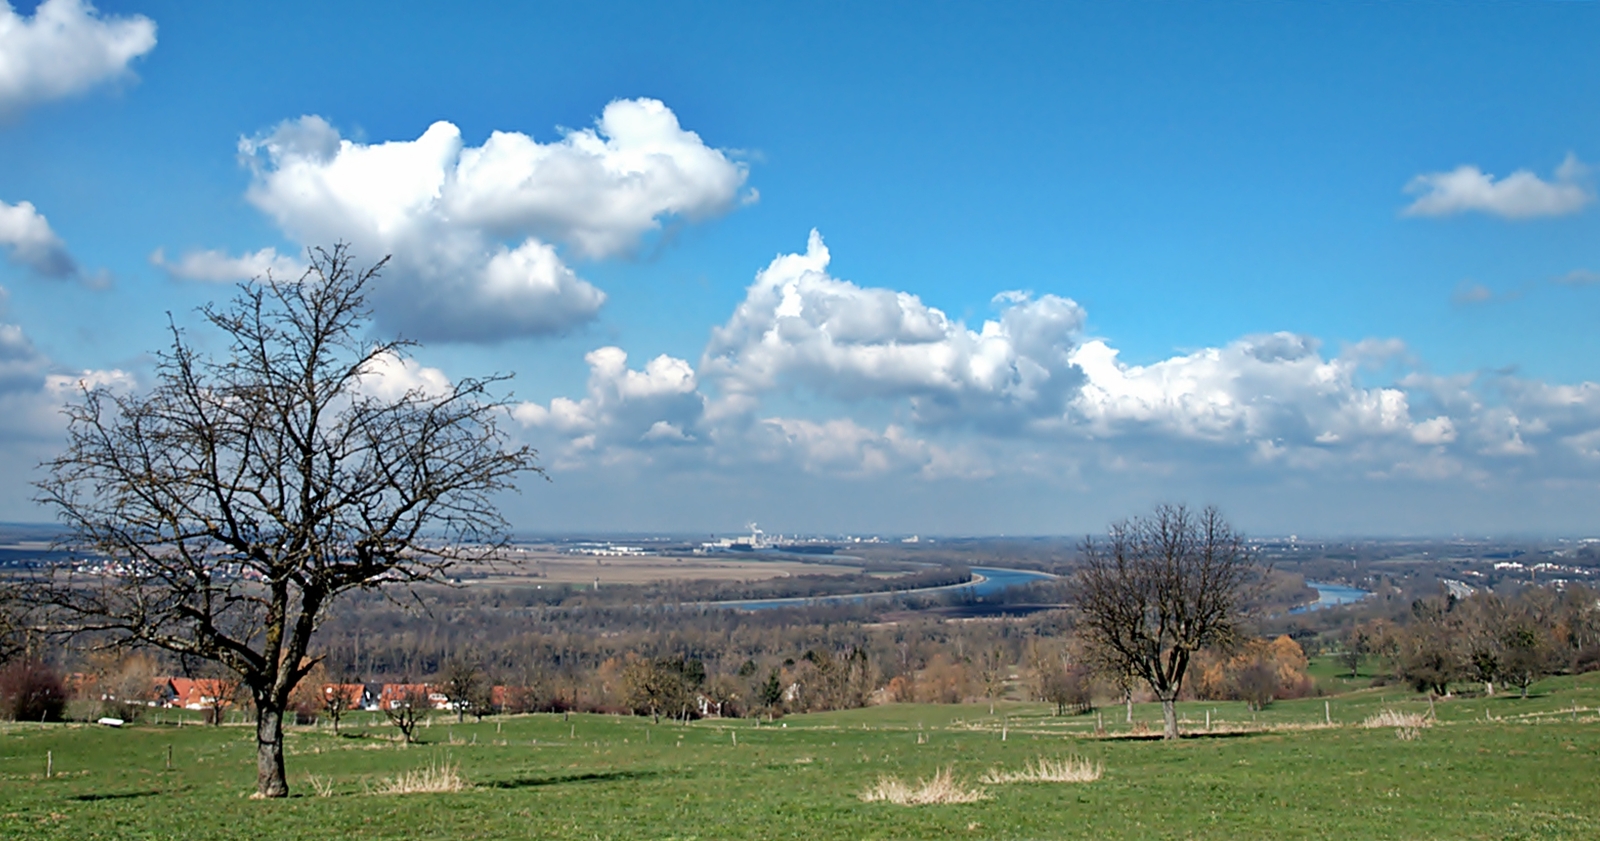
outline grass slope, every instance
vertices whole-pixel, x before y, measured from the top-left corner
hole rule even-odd
[[[294,730],[288,745],[293,798],[276,802],[249,801],[254,775],[252,731],[248,727],[7,725],[0,732],[0,837],[11,839],[594,838],[702,839],[1149,838],[1600,838],[1600,675],[1547,680],[1531,699],[1459,697],[1436,705],[1437,723],[1411,742],[1358,723],[1382,708],[1427,712],[1427,700],[1398,688],[1356,690],[1327,701],[1335,727],[1323,727],[1324,699],[1282,702],[1255,716],[1236,703],[1180,703],[1193,737],[1179,742],[1093,737],[1096,715],[1056,718],[1039,704],[953,706],[898,705],[789,718],[778,725],[708,721],[682,726],[606,716],[526,716],[458,725],[440,719],[420,732],[429,744],[404,748],[389,740],[390,730],[360,713],[340,737],[316,728]],[[989,769],[1021,770],[1029,761],[1074,755],[1104,764],[1103,778],[1084,784],[1024,783],[986,786],[990,799],[968,804],[907,807],[857,798],[885,774],[912,781],[948,768],[971,786]],[[431,766],[455,766],[472,787],[459,793],[377,795],[384,780]],[[1129,734],[1122,707],[1100,713],[1109,737]],[[1158,729],[1159,709],[1139,705],[1135,719]],[[318,797],[307,775],[332,784],[331,796]],[[1203,735],[1206,711],[1212,711],[1213,736]],[[57,775],[43,777],[49,751]]]

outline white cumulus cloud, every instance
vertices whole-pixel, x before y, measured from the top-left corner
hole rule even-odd
[[[1144,366],[1128,366],[1117,360],[1118,352],[1101,340],[1087,342],[1072,357],[1085,372],[1088,380],[1074,401],[1073,415],[1087,431],[1103,437],[1150,427],[1181,438],[1236,443],[1270,440],[1309,444],[1333,444],[1367,436],[1409,432],[1412,426],[1406,392],[1393,388],[1364,388],[1354,380],[1358,364],[1350,359],[1324,359],[1314,339],[1287,332],[1245,338],[1220,348],[1209,348]]]
[[[158,249],[150,255],[150,263],[162,269],[170,276],[178,279],[207,282],[232,282],[271,277],[281,280],[295,280],[304,273],[306,266],[298,260],[279,253],[272,247],[238,256],[231,256],[219,250],[189,251],[175,262],[167,260],[163,249]]]
[[[1083,310],[1070,299],[1006,292],[994,298],[1001,314],[974,330],[906,292],[860,286],[828,275],[829,253],[819,234],[813,230],[805,253],[781,255],[759,274],[728,322],[714,329],[701,362],[701,374],[728,394],[750,394],[801,386],[825,396],[842,398],[909,397],[920,420],[931,423],[970,419],[1002,419],[1009,422],[1058,413],[1083,378],[1069,358],[1083,324]]]
[[[305,246],[346,240],[362,255],[394,255],[386,281],[373,292],[378,318],[416,338],[491,341],[512,336],[557,333],[594,319],[606,295],[579,277],[556,250],[560,246],[589,259],[624,254],[669,219],[697,220],[734,208],[747,175],[746,168],[680,125],[673,112],[657,100],[639,99],[610,102],[593,128],[565,131],[561,140],[544,144],[520,133],[494,132],[482,146],[468,147],[454,124],[436,121],[418,139],[369,144],[345,139],[319,116],[285,122],[266,135],[240,141],[240,151],[256,172],[247,197],[289,236]]]
[[[1570,154],[1556,171],[1554,180],[1548,181],[1527,170],[1518,170],[1499,180],[1475,166],[1463,165],[1447,172],[1426,173],[1416,176],[1405,188],[1406,192],[1419,197],[1403,211],[1406,216],[1444,216],[1476,211],[1512,219],[1565,215],[1577,212],[1594,199],[1594,194],[1584,182],[1588,168]]]
[[[440,369],[425,366],[412,358],[385,352],[374,357],[363,371],[360,384],[363,393],[385,400],[396,400],[412,392],[429,397],[436,397],[449,394],[453,386],[447,375]]]
[[[68,251],[63,241],[51,227],[46,219],[31,202],[23,201],[13,205],[0,201],[0,247],[4,249],[12,262],[26,267],[40,276],[51,278],[71,278],[79,273],[77,264]]]
[[[581,451],[615,451],[703,443],[706,398],[699,392],[697,376],[688,361],[662,354],[647,362],[642,370],[628,368],[626,352],[616,347],[601,347],[584,356],[591,369],[585,396],[578,400],[558,396],[546,404],[530,402],[517,405],[511,414],[526,427],[551,432],[562,439],[564,451],[558,455],[569,459]]]
[[[156,42],[156,25],[140,14],[129,17],[103,16],[90,3],[79,0],[46,0],[38,5],[32,16],[20,16],[9,3],[0,0],[0,115],[13,113],[38,102],[70,96],[127,73],[130,62],[152,50]]]

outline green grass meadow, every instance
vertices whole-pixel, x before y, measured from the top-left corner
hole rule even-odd
[[[402,748],[369,712],[352,715],[338,736],[323,728],[296,728],[288,741],[291,799],[265,802],[248,799],[255,781],[252,729],[144,724],[115,729],[86,725],[7,724],[0,731],[0,837],[8,839],[408,838],[699,839],[1394,838],[1600,838],[1600,674],[1545,680],[1530,699],[1457,697],[1435,705],[1437,723],[1410,740],[1359,723],[1382,708],[1426,713],[1428,700],[1397,687],[1355,689],[1333,697],[1281,702],[1256,715],[1235,703],[1180,703],[1190,737],[1175,744],[1130,738],[1122,706],[1099,711],[1108,738],[1096,738],[1097,715],[1055,717],[1038,704],[941,706],[895,705],[762,722],[706,720],[685,726],[627,717],[536,715],[458,724],[441,716],[419,732],[426,743]],[[1018,769],[1031,759],[1072,755],[1103,762],[1104,777],[1091,783],[1019,783],[983,786],[991,797],[978,803],[907,807],[857,798],[883,774],[913,781],[947,766],[971,785],[989,768]],[[455,764],[471,788],[454,794],[374,794],[383,779],[432,764]],[[1140,704],[1135,723],[1159,731],[1159,708]],[[318,796],[307,775],[332,783],[331,795]]]

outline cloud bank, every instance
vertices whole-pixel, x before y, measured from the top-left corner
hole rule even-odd
[[[156,25],[140,14],[129,17],[103,16],[89,3],[78,0],[44,0],[30,17],[20,16],[9,3],[0,2],[0,116],[12,114],[37,103],[78,94],[94,86],[128,74],[130,62],[152,50],[156,43]]]
[[[412,338],[485,342],[515,337],[561,333],[595,318],[606,294],[580,277],[562,255],[598,260],[628,253],[669,220],[698,221],[736,207],[747,176],[746,167],[680,125],[676,115],[658,100],[636,99],[610,102],[592,129],[565,130],[558,141],[543,144],[521,133],[495,132],[480,146],[466,146],[456,125],[437,121],[416,139],[367,144],[344,138],[320,116],[305,116],[240,143],[240,153],[255,175],[246,197],[295,242],[309,246],[346,240],[363,256],[394,255],[383,284],[372,296],[380,322]],[[177,276],[211,280],[240,278],[284,259],[271,249],[236,258],[213,252],[185,255],[170,270]]]
[[[1299,475],[1367,481],[1394,479],[1480,483],[1511,481],[1594,483],[1600,464],[1600,383],[1560,386],[1489,372],[1441,379],[1424,371],[1397,340],[1368,340],[1330,356],[1313,337],[1284,332],[1252,336],[1145,364],[1128,364],[1108,340],[1084,335],[1085,312],[1068,298],[1002,293],[995,298],[996,315],[973,329],[906,292],[851,283],[828,275],[828,249],[814,232],[804,252],[779,256],[761,270],[726,323],[713,329],[698,367],[664,354],[633,370],[624,351],[611,346],[589,353],[590,379],[585,396],[522,404],[513,414],[560,469],[635,464],[673,471],[769,469],[776,465],[834,477],[908,476],[930,481],[1028,475],[1072,478],[1090,470],[1108,473],[1247,475],[1260,482]],[[795,391],[803,392],[817,412],[793,417]],[[1367,383],[1379,370],[1401,372],[1386,383]]]

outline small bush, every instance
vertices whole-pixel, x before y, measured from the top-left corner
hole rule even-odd
[[[1073,783],[1090,782],[1100,779],[1103,769],[1101,764],[1078,757],[1070,757],[1054,760],[1042,758],[1028,764],[1019,772],[991,770],[981,778],[981,782],[988,784],[1003,784],[1021,782],[1044,782]]]
[[[17,661],[0,671],[0,717],[20,721],[60,721],[66,706],[67,695],[60,676],[48,666],[36,661]]]
[[[876,784],[859,795],[860,799],[866,802],[887,802],[905,806],[970,803],[990,798],[982,788],[968,788],[954,779],[952,769],[947,768],[939,771],[930,779],[917,781],[916,785],[909,785],[896,778],[885,776],[881,777]]]

